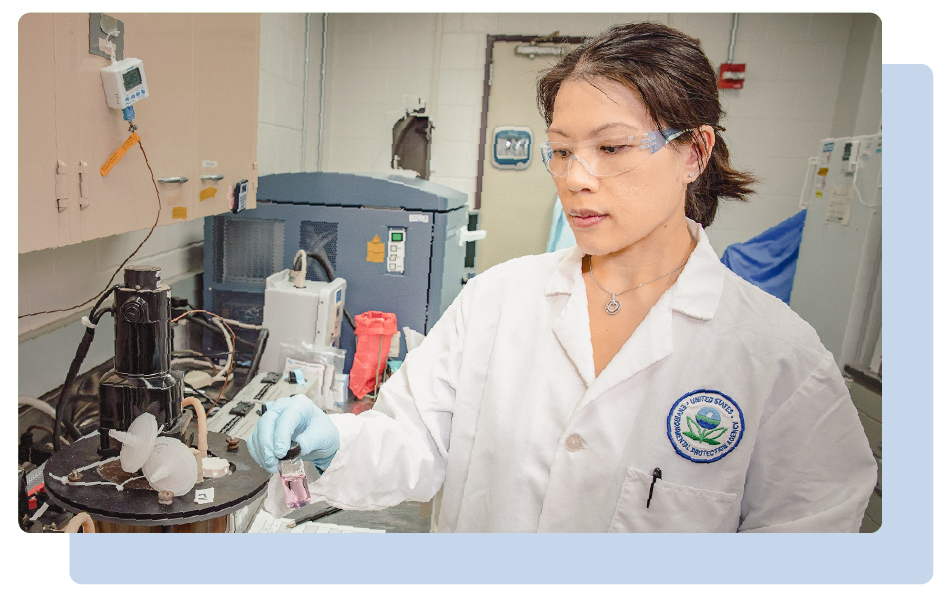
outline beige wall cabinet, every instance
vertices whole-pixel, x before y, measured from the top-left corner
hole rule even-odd
[[[19,229],[19,253],[54,247],[151,227],[159,206],[148,165],[157,180],[183,180],[187,182],[157,182],[162,208],[159,225],[198,218],[229,210],[229,190],[242,179],[251,181],[248,207],[254,207],[260,23],[258,14],[110,14],[124,24],[124,56],[142,59],[150,96],[134,104],[135,121],[149,165],[137,144],[104,177],[99,168],[131,134],[121,112],[106,106],[100,71],[110,60],[89,52],[89,13],[76,14],[26,14],[19,20]]]

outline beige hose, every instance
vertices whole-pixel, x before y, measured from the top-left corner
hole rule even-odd
[[[84,533],[95,533],[96,531],[94,522],[88,513],[82,512],[70,519],[70,520],[63,529],[63,532],[68,533],[76,533],[81,526]]]
[[[197,415],[197,423],[199,436],[198,439],[198,448],[201,458],[207,457],[207,424],[205,411],[199,400],[193,396],[185,397],[182,403],[182,409],[190,405],[194,407]]]
[[[203,482],[204,477],[203,471],[204,469],[203,461],[207,456],[207,427],[206,414],[203,407],[198,399],[192,396],[184,398],[182,405],[183,411],[186,406],[190,405],[194,407],[196,414],[198,430],[198,450],[192,449],[197,462],[197,483]]]

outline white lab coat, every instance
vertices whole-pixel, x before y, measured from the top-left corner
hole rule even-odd
[[[471,280],[424,340],[386,384],[373,411],[331,416],[341,435],[340,448],[328,471],[309,486],[314,497],[344,509],[380,509],[408,500],[427,501],[444,485],[438,531],[561,532],[858,531],[878,470],[855,409],[831,353],[824,349],[813,329],[781,302],[730,272],[719,261],[700,225],[687,221],[698,244],[675,284],[665,292],[607,367],[595,378],[580,250],[575,247],[544,255],[519,258],[495,267]],[[717,459],[681,455],[669,433],[675,405],[696,390],[732,399],[732,420],[743,427],[741,438]],[[285,513],[279,489],[266,504],[275,515]],[[681,431],[700,431],[680,417]],[[655,481],[649,509],[645,504]],[[661,479],[651,476],[660,467]]]

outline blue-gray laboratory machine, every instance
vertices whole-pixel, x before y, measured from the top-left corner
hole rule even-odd
[[[353,317],[369,310],[396,313],[398,328],[408,327],[426,335],[459,292],[467,277],[467,243],[472,258],[472,243],[466,241],[470,218],[465,194],[425,180],[388,175],[308,172],[275,174],[259,177],[256,209],[205,218],[205,270],[204,307],[227,318],[260,324],[263,320],[265,279],[279,270],[291,269],[299,249],[325,256],[336,276],[346,280],[345,306]],[[343,321],[339,346],[347,351],[346,369],[350,368],[355,345],[352,327]],[[307,259],[307,280],[328,280],[323,269],[316,259]],[[405,355],[405,345],[401,342],[399,359]]]

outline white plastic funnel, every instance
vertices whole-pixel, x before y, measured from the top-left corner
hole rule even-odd
[[[119,456],[121,468],[128,473],[134,473],[142,467],[150,456],[158,434],[157,420],[151,413],[142,413],[132,423],[127,432],[110,429],[108,434],[123,444]]]
[[[155,440],[155,444],[151,454],[142,467],[143,472],[152,487],[159,491],[170,491],[176,496],[183,495],[192,489],[196,483],[198,470],[196,460],[190,449],[183,443],[176,439],[168,437],[160,437]]]

